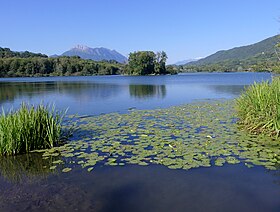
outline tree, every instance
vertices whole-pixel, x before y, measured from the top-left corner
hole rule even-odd
[[[148,75],[154,73],[155,65],[155,53],[151,51],[137,51],[139,52],[130,53],[129,56],[128,62],[129,74],[136,75]]]
[[[158,74],[156,75],[162,74],[167,74],[166,67],[167,54],[163,51],[155,53],[151,51],[139,51],[137,52],[131,53],[130,52],[128,61],[127,74],[134,75],[141,75]]]
[[[163,51],[159,52],[157,52],[156,56],[155,60],[156,58],[155,67],[155,73],[158,74],[164,74],[168,73],[166,71],[166,62],[167,58],[168,58],[166,53]]]

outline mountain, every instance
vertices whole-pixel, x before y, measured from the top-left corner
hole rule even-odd
[[[209,56],[194,62],[189,63],[188,65],[206,65],[219,63],[231,61],[244,61],[248,62],[254,60],[258,59],[256,58],[263,59],[269,59],[274,58],[275,60],[275,45],[279,43],[280,41],[280,36],[276,34],[276,36],[271,37],[254,44],[233,48],[232,49],[219,51]]]
[[[195,62],[199,60],[200,59],[202,58],[197,58],[195,59],[190,59],[179,61],[174,64],[175,65],[179,66],[180,65],[185,65],[191,62]]]
[[[64,52],[61,56],[78,56],[82,58],[83,59],[90,59],[95,61],[110,60],[114,60],[120,63],[125,63],[127,60],[127,58],[121,54],[116,51],[101,47],[102,48],[92,48],[85,46],[82,45],[78,45],[68,51]]]
[[[55,54],[54,55],[50,55],[49,58],[55,58],[60,56],[56,54]]]

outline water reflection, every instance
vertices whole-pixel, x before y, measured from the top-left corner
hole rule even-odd
[[[106,76],[102,77],[98,76],[86,77],[59,77],[37,78],[22,78],[0,79],[0,105],[5,109],[18,108],[23,100],[32,104],[39,104],[42,100],[45,103],[54,103],[59,110],[64,110],[68,108],[68,114],[75,114],[88,115],[115,112],[126,113],[128,108],[146,109],[163,108],[188,103],[196,100],[207,99],[219,99],[223,98],[228,99],[234,98],[238,96],[245,85],[249,85],[256,81],[269,80],[272,76],[267,73],[211,73],[194,73],[185,75],[171,76]]]
[[[239,94],[248,86],[246,85],[208,85],[207,87],[210,89],[215,91],[216,93],[221,94],[227,94],[235,96],[241,95]]]
[[[35,96],[40,96],[48,94],[54,94],[65,95],[73,97],[77,99],[105,99],[119,94],[124,86],[111,84],[92,83],[82,82],[66,82],[54,81],[52,82],[18,82],[14,83],[4,82],[0,83],[0,103],[12,102],[19,98],[31,98]]]
[[[275,186],[271,181],[279,179],[257,168],[249,169],[241,165],[195,169],[190,171],[174,170],[170,170],[161,166],[155,166],[141,167],[137,166],[119,167],[115,167],[99,170],[92,176],[85,176],[83,188],[93,195],[93,199],[103,202],[101,211],[181,211],[266,211],[279,211],[279,187]]]
[[[146,99],[155,97],[163,99],[166,95],[166,86],[164,85],[144,85],[130,84],[129,87],[129,92],[131,97],[133,97],[141,99]]]
[[[50,170],[53,161],[59,159],[54,157],[47,159],[43,159],[40,153],[34,153],[32,154],[26,154],[15,156],[1,157],[0,164],[0,176],[2,177],[9,182],[18,184],[19,183],[33,182],[40,179],[45,178],[50,174],[56,172],[55,170]]]

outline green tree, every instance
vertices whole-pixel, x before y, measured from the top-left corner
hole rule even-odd
[[[166,62],[167,58],[168,58],[166,53],[163,51],[159,52],[156,53],[155,61],[156,59],[155,64],[155,74],[164,74],[168,73],[166,71]]]
[[[148,75],[154,73],[155,67],[155,53],[151,51],[137,51],[139,52],[134,52],[129,54],[128,65],[128,69],[129,73],[127,74],[136,75]]]

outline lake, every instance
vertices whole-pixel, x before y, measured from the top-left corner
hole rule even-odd
[[[0,106],[8,109],[12,108],[18,108],[22,101],[28,102],[32,104],[38,104],[43,101],[45,103],[55,103],[58,109],[69,109],[68,113],[73,114],[77,113],[87,115],[115,112],[125,113],[129,108],[146,109],[151,109],[168,107],[187,103],[198,100],[207,99],[230,99],[238,96],[245,86],[252,84],[254,81],[258,82],[272,78],[269,73],[213,73],[209,74],[205,73],[186,74],[169,76],[105,76],[83,77],[64,77],[32,78],[14,78],[0,79],[0,86],[1,90],[0,99]]]
[[[69,146],[61,149],[62,155],[55,152],[37,153],[12,157],[3,157],[0,162],[0,211],[280,211],[280,173],[275,163],[267,161],[269,157],[278,157],[278,148],[258,144],[252,139],[235,141],[242,137],[230,126],[235,123],[235,119],[227,109],[232,107],[232,100],[240,95],[246,86],[265,80],[271,80],[271,73],[191,73],[171,76],[108,76],[74,77],[22,78],[0,79],[0,106],[6,110],[18,108],[23,101],[33,104],[46,103],[55,104],[57,109],[63,110],[68,108],[68,115],[77,114],[76,122],[80,127],[71,139]],[[70,172],[61,172],[66,167],[72,167]],[[189,162],[183,164],[182,158],[188,158]],[[138,156],[144,160],[138,161]]]

